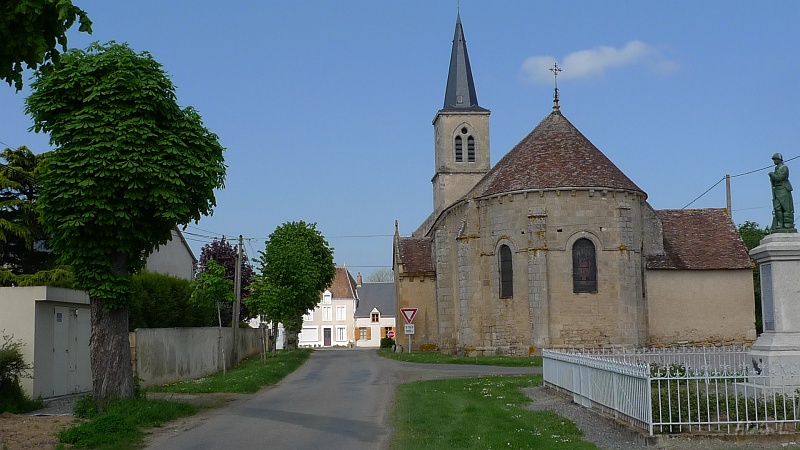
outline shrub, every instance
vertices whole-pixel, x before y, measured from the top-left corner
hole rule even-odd
[[[192,289],[189,281],[179,278],[145,271],[132,277],[133,287],[133,298],[129,308],[129,332],[139,328],[203,327],[214,325],[216,317],[216,309],[213,304],[198,306],[189,303]]]
[[[24,343],[13,339],[13,336],[3,334],[0,346],[0,413],[5,412],[19,413],[31,411],[43,407],[42,402],[31,400],[25,393],[20,384],[20,377],[29,376],[30,366],[25,363],[21,349]]]
[[[395,344],[395,340],[393,338],[385,337],[381,339],[380,344],[380,348],[393,348]]]

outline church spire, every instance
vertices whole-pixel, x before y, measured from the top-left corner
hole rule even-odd
[[[450,64],[446,89],[443,110],[464,109],[483,109],[479,107],[472,74],[459,12],[457,18],[451,54]]]

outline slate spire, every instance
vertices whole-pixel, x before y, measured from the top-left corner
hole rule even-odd
[[[472,109],[482,110],[478,103],[475,87],[468,55],[462,26],[459,13],[457,17],[453,42],[447,83],[444,102],[443,110],[449,110]]]

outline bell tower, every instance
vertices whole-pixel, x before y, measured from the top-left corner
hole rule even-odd
[[[456,23],[443,108],[438,111],[433,121],[435,137],[435,174],[432,178],[435,214],[439,213],[457,201],[471,189],[490,169],[489,126],[489,110],[479,106],[459,13]]]

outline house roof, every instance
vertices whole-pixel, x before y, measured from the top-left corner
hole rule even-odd
[[[725,209],[721,208],[707,209],[667,210],[655,211],[663,226],[664,255],[647,256],[647,269],[683,269],[694,270],[739,269],[752,268],[752,262],[735,225]]]
[[[377,308],[383,317],[392,317],[396,316],[395,307],[395,293],[394,282],[381,282],[377,283],[363,283],[358,289],[359,303],[355,313],[355,318],[364,317],[369,317],[373,308]]]
[[[467,194],[466,198],[482,197],[508,192],[536,189],[561,188],[597,188],[622,189],[645,193],[583,135],[557,108],[547,116],[491,169],[481,181]]]
[[[459,14],[457,18],[453,42],[444,102],[443,111],[462,111],[466,110],[479,111],[487,111],[478,105],[478,101],[465,41],[463,30]]]
[[[432,257],[432,240],[428,238],[400,237],[398,240],[398,254],[399,260],[403,265],[403,273],[417,273],[434,272],[434,267]]]
[[[329,289],[332,295],[332,298],[341,299],[353,299],[357,298],[356,293],[356,283],[346,267],[336,267],[335,275],[332,283]]]

